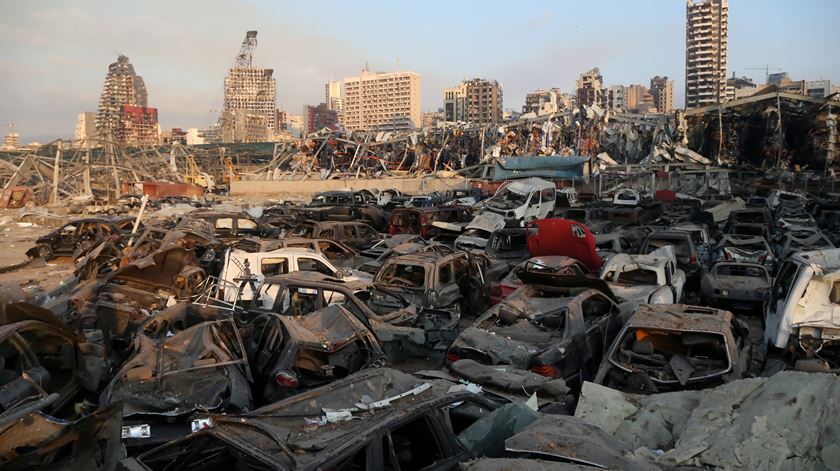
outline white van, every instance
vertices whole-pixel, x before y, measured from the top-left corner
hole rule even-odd
[[[488,211],[502,215],[506,219],[516,219],[524,222],[551,217],[555,208],[556,198],[556,191],[554,183],[538,178],[528,178],[526,179],[512,181],[504,185],[490,198],[480,203],[482,209]]]
[[[297,271],[314,271],[325,275],[350,281],[359,281],[359,276],[337,268],[321,253],[310,249],[296,248],[284,248],[265,252],[248,252],[236,249],[231,249],[226,252],[224,266],[219,278],[224,289],[223,300],[229,302],[235,301],[237,291],[235,287],[242,286],[242,292],[238,299],[244,301],[253,299],[254,291],[266,277],[285,274]],[[250,278],[255,278],[253,283],[246,282]]]
[[[771,347],[790,350],[796,358],[830,358],[840,354],[840,249],[831,249],[796,253],[782,264],[771,290],[770,296],[765,308],[765,342]]]

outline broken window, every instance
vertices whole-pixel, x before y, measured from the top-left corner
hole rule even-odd
[[[438,271],[438,280],[440,284],[449,284],[452,280],[452,268],[450,263],[446,263],[441,266]]]
[[[475,402],[470,400],[465,400],[450,404],[443,408],[447,422],[454,435],[458,435],[464,430],[471,426],[479,419],[491,411],[491,410],[481,404]]]
[[[238,229],[243,232],[251,233],[256,232],[257,228],[256,222],[249,219],[243,218],[238,218]]]
[[[233,218],[218,218],[215,222],[215,228],[218,229],[233,229]]]
[[[541,191],[541,199],[546,202],[555,200],[555,193],[554,189],[550,188],[546,188]]]
[[[690,256],[690,249],[687,239],[681,239],[672,240],[666,239],[651,239],[648,244],[648,253],[649,253],[655,250],[669,245],[674,247],[674,251],[677,257],[686,257]]]
[[[353,226],[348,225],[343,227],[343,237],[346,239],[353,239],[358,237],[357,234],[356,228]]]
[[[585,323],[593,322],[598,320],[604,316],[610,314],[613,309],[613,304],[606,298],[600,295],[594,295],[583,301],[581,305],[582,313]]]
[[[793,287],[794,282],[799,266],[792,262],[785,262],[780,270],[774,286],[774,297],[776,301],[786,301]],[[770,304],[774,305],[775,303]]]
[[[265,258],[260,261],[260,272],[266,277],[289,273],[288,262],[288,258]]]
[[[335,237],[335,231],[331,228],[327,229],[324,229],[320,231],[320,237],[325,238],[334,239]]]
[[[77,226],[73,224],[71,224],[64,226],[60,231],[60,235],[65,236],[74,236],[77,230]]]
[[[349,456],[340,459],[333,465],[327,465],[326,469],[329,469],[333,471],[363,471],[367,469],[369,451],[370,447],[366,446],[356,450]]]
[[[760,267],[737,265],[718,265],[716,268],[717,275],[722,276],[747,277],[766,278],[766,271]]]
[[[364,239],[375,238],[379,237],[378,233],[371,228],[367,226],[360,226],[356,229],[358,229],[359,237]]]
[[[386,267],[378,278],[384,283],[412,287],[422,288],[425,284],[425,271],[424,267],[416,265],[398,264],[391,264]]]
[[[621,284],[634,285],[654,285],[658,284],[658,277],[656,272],[652,270],[642,269],[637,269],[635,270],[625,271],[618,274],[617,282]],[[612,271],[607,275],[609,280],[612,276]]]
[[[412,471],[428,468],[445,457],[439,444],[434,429],[426,417],[419,417],[384,435],[383,440],[383,455],[384,469],[394,471]]]
[[[333,258],[342,256],[346,253],[342,248],[335,243],[330,241],[319,241],[318,246],[319,250],[328,258]]]
[[[829,297],[831,303],[836,304],[840,304],[840,281],[834,281]]]
[[[334,272],[326,265],[320,261],[312,258],[304,257],[298,257],[298,271],[312,271],[320,273],[325,275],[332,276],[334,275]]]
[[[534,191],[533,193],[532,191],[531,197],[528,204],[529,207],[533,207],[539,205],[540,203],[540,195],[538,191]]]

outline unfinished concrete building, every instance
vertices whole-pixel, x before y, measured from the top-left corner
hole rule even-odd
[[[582,105],[591,106],[595,104],[601,105],[602,101],[603,78],[598,67],[592,69],[581,74],[576,82],[576,87],[577,101],[578,105]]]
[[[341,117],[341,121],[347,130],[370,130],[393,131],[413,129],[421,126],[420,96],[420,75],[414,72],[402,71],[388,73],[382,72],[375,73],[364,70],[360,76],[344,78],[344,93]]]
[[[552,113],[557,112],[566,108],[565,104],[563,100],[564,95],[559,88],[553,88],[548,90],[544,89],[539,89],[525,95],[525,104],[522,109],[523,114],[532,112],[538,115],[546,113]]]
[[[223,140],[227,136],[233,136],[234,141],[227,142],[253,142],[248,140],[252,135],[237,134],[245,128],[241,118],[238,123],[228,122],[225,118],[233,116],[237,117],[258,114],[263,116],[266,127],[265,133],[261,132],[255,134],[265,134],[268,138],[273,137],[276,130],[276,82],[273,76],[273,70],[253,66],[253,52],[257,44],[257,31],[248,31],[237,56],[234,65],[230,70],[224,81],[224,107],[221,119],[221,135]],[[249,118],[249,123],[255,124],[257,120]],[[234,113],[241,110],[246,113]]]
[[[221,127],[220,138],[221,142],[230,143],[244,143],[265,142],[269,140],[267,120],[265,114],[252,112],[242,109],[235,109],[233,110],[225,110],[222,115],[223,126]]]
[[[122,121],[125,115],[123,106],[130,106],[147,107],[147,91],[143,78],[137,75],[127,56],[120,55],[116,62],[109,65],[102,91],[96,118],[96,130],[100,133],[117,133],[119,129],[123,127]]]
[[[728,0],[687,0],[686,9],[686,78],[685,89],[686,109],[721,102],[725,99],[727,82],[728,8]]]

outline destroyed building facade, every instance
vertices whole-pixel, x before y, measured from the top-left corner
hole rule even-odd
[[[726,82],[728,35],[728,0],[687,0],[686,9],[686,73],[685,92],[686,108],[690,108],[723,102],[726,92]]]
[[[475,78],[470,80],[462,81],[458,86],[444,90],[444,111],[447,121],[461,121],[478,124],[497,124],[502,122],[503,93],[502,88],[498,81],[479,78]]]
[[[116,62],[109,65],[108,71],[102,91],[95,124],[97,132],[104,134],[112,133],[120,144],[127,145],[139,145],[156,144],[159,138],[158,116],[157,109],[148,107],[147,89],[141,76],[137,75],[127,56],[120,55]]]
[[[576,82],[576,90],[578,105],[583,105],[590,106],[602,103],[602,91],[603,77],[597,67],[592,69],[581,74]]]

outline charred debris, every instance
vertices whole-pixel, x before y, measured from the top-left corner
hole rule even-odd
[[[677,114],[675,122],[604,113],[594,107],[548,116],[531,116],[503,128],[435,128],[416,133],[339,136],[323,131],[297,144],[280,144],[255,178],[288,179],[318,175],[415,175],[445,171],[471,177],[492,167],[496,176],[446,191],[407,195],[395,189],[325,191],[303,204],[242,201],[221,197],[134,197],[109,182],[172,178],[172,162],[123,165],[112,147],[95,167],[98,150],[70,158],[29,155],[7,162],[11,187],[27,187],[29,202],[73,202],[62,215],[31,208],[5,219],[11,231],[17,221],[47,228],[25,250],[30,261],[3,269],[24,274],[33,266],[65,264],[73,274],[55,290],[23,289],[17,281],[3,285],[0,309],[0,467],[7,469],[499,469],[753,469],[766,466],[820,469],[837,467],[837,374],[840,368],[840,196],[832,190],[833,156],[807,150],[827,147],[823,131],[796,137],[799,127],[821,130],[829,112],[813,99],[780,93]],[[583,137],[597,152],[584,173],[561,180],[546,161],[578,155]],[[754,160],[758,148],[778,160],[753,178],[749,172],[768,160]],[[500,177],[513,168],[524,178]]]

